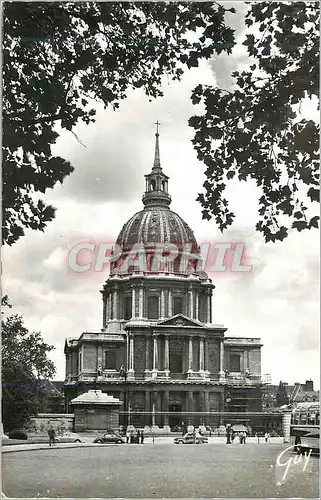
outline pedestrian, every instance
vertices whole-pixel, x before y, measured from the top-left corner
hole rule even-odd
[[[142,429],[140,435],[141,440],[141,444],[143,444],[144,440],[144,436],[145,438],[144,433]]]
[[[196,444],[196,430],[194,426],[193,431],[193,444]]]
[[[227,439],[226,444],[232,444],[231,439],[232,430],[231,426],[227,426],[226,431],[226,435]]]
[[[126,443],[128,444],[130,440],[130,432],[128,428],[127,427],[126,434]]]
[[[136,443],[139,444],[140,442],[140,431],[138,428],[136,436]]]
[[[259,434],[257,433],[256,432],[255,436],[257,439],[257,440],[258,445],[260,441],[259,440]]]
[[[270,435],[267,431],[264,436],[265,440],[265,443],[268,443],[269,441]]]
[[[53,444],[55,444],[55,431],[52,425],[51,425],[49,429],[48,428],[49,445],[50,447]]]

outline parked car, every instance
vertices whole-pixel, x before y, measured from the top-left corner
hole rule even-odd
[[[295,444],[295,450],[298,454],[302,454],[309,451],[310,450],[314,452],[319,454],[320,453],[320,449],[319,442],[320,434],[319,430],[315,430],[313,431],[308,433],[304,435],[297,438]]]
[[[193,433],[187,433],[183,436],[174,438],[174,444],[194,444],[194,437]],[[205,436],[203,436],[198,433],[196,433],[195,438],[195,444],[201,444],[208,443],[208,438]]]
[[[114,432],[108,432],[104,434],[95,438],[93,442],[96,443],[112,443],[121,444],[125,442],[124,438],[121,435]]]
[[[23,431],[19,430],[14,430],[8,433],[8,437],[11,439],[22,440],[27,440],[28,438],[27,434]]]
[[[82,440],[80,436],[78,434],[71,432],[69,432],[67,431],[60,435],[56,435],[55,440],[55,442],[61,443],[78,442],[82,442]]]

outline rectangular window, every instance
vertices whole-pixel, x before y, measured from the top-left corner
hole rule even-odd
[[[230,357],[230,371],[233,372],[239,372],[241,371],[240,366],[240,355],[236,354],[231,354]]]
[[[181,313],[183,313],[183,299],[180,297],[174,297],[174,304],[173,311],[174,315]]]
[[[117,369],[116,354],[116,350],[115,348],[111,348],[105,351],[104,360],[104,369],[111,370],[115,370]]]
[[[158,319],[159,317],[159,300],[158,296],[152,296],[148,297],[148,318],[151,319]]]
[[[182,373],[183,369],[183,364],[182,355],[178,353],[172,352],[170,352],[170,360],[169,358],[170,364],[170,372],[175,373]]]
[[[126,296],[124,302],[124,318],[125,320],[129,320],[131,318],[132,314],[132,297],[130,296]]]

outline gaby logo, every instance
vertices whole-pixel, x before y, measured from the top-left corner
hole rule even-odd
[[[281,452],[278,456],[276,462],[276,466],[277,482],[279,485],[284,482],[291,468],[293,468],[297,465],[299,468],[300,472],[305,472],[307,468],[310,458],[313,449],[306,451],[302,454],[296,455],[293,456],[294,446],[290,446]]]
[[[81,242],[74,245],[69,252],[68,261],[69,268],[76,273],[97,272],[103,271],[106,265],[110,264],[115,273],[126,274],[134,271],[154,273],[165,272],[175,272],[185,274],[193,272],[219,273],[226,272],[247,273],[252,270],[252,266],[246,263],[246,244],[238,242],[209,244],[205,243],[201,244],[197,253],[192,252],[192,244],[187,244],[180,248],[172,243],[161,243],[149,244],[137,243],[131,248],[125,251],[117,244],[101,243],[97,245],[91,242]]]

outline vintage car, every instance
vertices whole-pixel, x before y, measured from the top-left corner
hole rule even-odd
[[[208,443],[208,438],[197,433],[194,436],[193,433],[187,433],[183,436],[174,438],[174,444],[201,444]]]
[[[55,436],[55,442],[60,443],[69,443],[74,442],[78,443],[83,441],[82,440],[81,437],[77,434],[72,432],[66,431],[65,433],[59,434]]]
[[[313,430],[313,431],[306,434],[297,438],[296,441],[295,446],[295,450],[298,454],[302,454],[306,453],[310,450],[315,453],[319,453],[320,452],[319,441],[320,434],[319,430]]]
[[[96,443],[110,443],[121,444],[125,442],[124,438],[119,434],[111,431],[109,431],[104,434],[96,437],[93,442]]]

